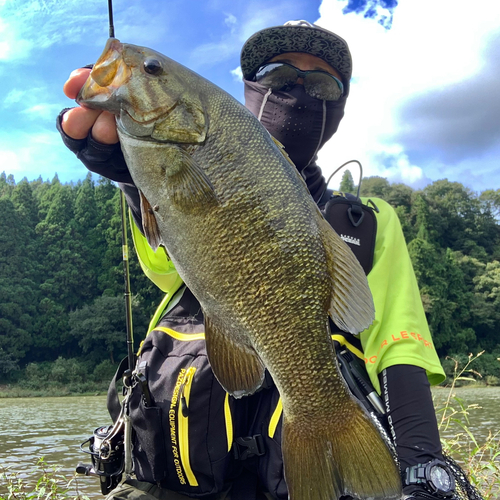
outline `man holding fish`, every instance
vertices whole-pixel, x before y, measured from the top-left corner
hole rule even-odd
[[[57,123],[65,143],[90,170],[116,181],[124,192],[135,222],[134,241],[145,240],[158,253],[138,244],[138,254],[149,277],[173,272],[172,262],[187,286],[180,291],[184,314],[202,306],[210,365],[223,388],[236,397],[258,398],[267,368],[278,388],[283,406],[283,449],[285,478],[291,500],[354,498],[431,500],[444,498],[455,499],[453,476],[443,458],[430,389],[445,378],[432,341],[396,211],[377,198],[377,229],[372,266],[367,279],[352,253],[319,214],[333,196],[316,162],[317,153],[338,129],[349,93],[352,63],[347,43],[333,33],[302,20],[259,31],[244,44],[241,56],[246,106],[253,116],[205,80],[156,52],[111,40],[92,70],[83,68],[73,71],[63,91],[82,105],[62,112]],[[337,342],[365,361],[370,380],[384,400],[388,424],[399,462],[399,472],[384,441],[338,375],[331,334]],[[147,265],[146,252],[165,258],[164,273]],[[261,131],[257,119],[273,137]],[[297,171],[307,185],[308,194]]]

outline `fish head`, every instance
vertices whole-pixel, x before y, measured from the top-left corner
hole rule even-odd
[[[123,43],[114,38],[109,38],[102,54],[95,64],[87,80],[77,96],[76,102],[85,107],[108,111],[116,115],[119,133],[140,139],[187,144],[199,144],[205,141],[208,124],[203,104],[197,91],[193,88],[194,74],[178,63],[152,49]]]

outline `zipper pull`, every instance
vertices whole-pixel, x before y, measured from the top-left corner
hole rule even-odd
[[[187,403],[186,398],[183,394],[180,401],[181,405],[181,412],[182,414],[186,419],[189,415],[189,408]]]
[[[191,367],[187,370],[182,385],[180,403],[180,407],[182,415],[187,418],[189,414],[189,408],[186,395],[186,391],[189,394],[191,387],[192,378],[197,368]]]

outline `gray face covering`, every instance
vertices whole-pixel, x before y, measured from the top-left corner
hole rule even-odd
[[[244,80],[245,88],[245,105],[254,114],[271,134],[275,138],[284,145],[286,151],[300,172],[314,163],[317,153],[336,131],[344,113],[346,96],[337,101],[323,101],[309,96],[305,91],[303,85],[297,84],[287,91],[273,91],[255,82]]]

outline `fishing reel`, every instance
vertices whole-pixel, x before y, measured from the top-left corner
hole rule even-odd
[[[119,419],[115,425],[103,426],[96,429],[91,437],[80,445],[81,451],[91,455],[92,465],[80,462],[76,468],[76,473],[88,476],[99,476],[102,495],[106,495],[117,486],[121,479],[124,468],[124,429],[123,420]],[[88,442],[88,450],[83,448]]]

